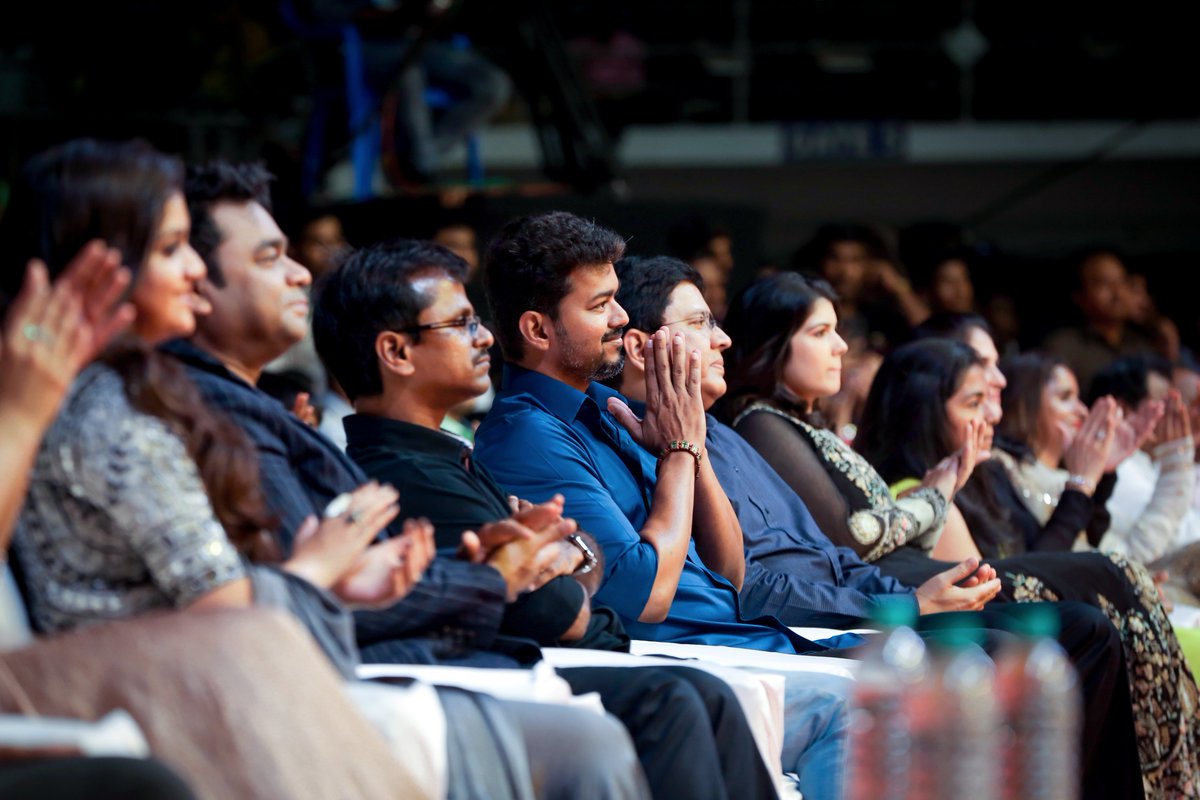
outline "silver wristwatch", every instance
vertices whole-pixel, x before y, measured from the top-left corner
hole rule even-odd
[[[569,535],[566,540],[579,549],[584,556],[584,560],[579,567],[574,570],[573,575],[581,575],[589,573],[599,564],[598,559],[596,555],[583,538],[578,533]]]

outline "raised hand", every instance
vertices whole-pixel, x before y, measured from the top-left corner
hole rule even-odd
[[[970,419],[965,428],[963,437],[964,445],[959,451],[945,458],[928,471],[922,479],[921,485],[938,489],[949,503],[969,479],[977,462],[979,453],[989,435],[984,422]]]
[[[8,377],[0,383],[0,406],[6,415],[23,418],[32,429],[41,431],[51,423],[72,380],[134,317],[133,305],[116,302],[130,282],[130,272],[119,265],[119,254],[98,241],[84,247],[52,286],[45,265],[36,259],[28,264],[23,287],[10,306],[0,341],[0,373]]]
[[[986,565],[981,566],[977,558],[969,558],[949,569],[936,575],[917,588],[916,593],[921,614],[936,613],[950,611],[971,611],[980,610],[1001,590],[1001,583],[994,570]]]
[[[1159,401],[1149,401],[1141,404],[1133,414],[1120,419],[1115,432],[1113,447],[1105,467],[1105,472],[1113,472],[1122,461],[1144,445],[1154,434],[1158,423],[1165,412],[1165,404]]]
[[[1180,394],[1177,390],[1172,389],[1168,394],[1165,412],[1159,421],[1155,430],[1155,440],[1160,444],[1171,442],[1186,438],[1191,439],[1192,433],[1189,414]]]
[[[316,409],[311,403],[311,395],[306,392],[299,392],[296,396],[292,409],[293,414],[310,427],[314,428],[318,427],[319,423],[318,415]]]
[[[703,450],[706,430],[705,412],[701,389],[700,355],[698,350],[686,352],[682,335],[671,335],[667,327],[658,330],[645,345],[646,417],[640,421],[627,405],[618,398],[609,398],[608,409],[639,444],[656,455],[672,441],[687,441]]]
[[[1097,400],[1072,440],[1063,457],[1064,465],[1070,474],[1082,476],[1089,484],[1091,491],[1081,486],[1072,486],[1089,495],[1108,467],[1122,415],[1119,407],[1113,397],[1105,396]]]
[[[393,487],[371,482],[335,499],[326,510],[326,517],[319,524],[315,516],[308,517],[294,535],[293,556],[283,565],[285,569],[322,588],[329,588],[351,572],[372,541],[399,514],[398,493]]]
[[[420,580],[425,570],[435,557],[434,528],[426,518],[405,520],[402,535],[371,546],[359,557],[353,566],[330,587],[339,598],[352,605],[371,607],[389,605],[403,598]]]

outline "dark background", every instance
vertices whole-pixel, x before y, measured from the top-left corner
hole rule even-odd
[[[518,94],[494,124],[529,125],[535,81],[563,84],[586,109],[608,146],[610,172],[579,175],[547,163],[488,168],[487,191],[471,191],[465,210],[484,237],[511,215],[557,207],[596,217],[629,237],[631,253],[664,250],[666,225],[687,213],[702,212],[732,231],[737,262],[733,289],[763,266],[780,264],[824,221],[857,220],[889,230],[933,219],[958,225],[983,258],[975,278],[982,292],[1003,291],[1018,297],[1024,337],[1033,340],[1067,307],[1065,256],[1085,244],[1111,244],[1128,252],[1130,266],[1149,274],[1151,290],[1194,348],[1198,341],[1194,270],[1200,249],[1200,141],[1186,125],[1173,155],[1136,157],[1120,153],[1123,145],[1161,121],[1198,122],[1200,96],[1194,89],[1194,35],[1178,2],[1039,2],[1024,0],[757,0],[501,2],[464,1],[441,24],[469,35],[472,46],[513,75]],[[30,154],[71,136],[144,137],[186,157],[264,158],[278,176],[276,197],[282,217],[310,200],[299,195],[299,154],[315,87],[327,82],[337,60],[282,24],[277,2],[117,2],[6,3],[0,14],[0,207],[12,176]],[[942,123],[966,129],[1014,123],[1036,137],[1039,123],[1110,121],[1126,126],[1115,140],[1064,155],[1010,159],[981,150],[968,160],[912,159],[896,148],[787,157],[757,167],[708,157],[693,164],[620,163],[620,144],[645,125],[675,129],[881,122],[900,125]],[[352,242],[397,235],[427,235],[443,201],[434,194],[411,194],[340,206]],[[631,87],[596,86],[578,55],[581,42],[608,43],[617,32],[638,43],[641,80]],[[524,44],[531,20],[554,35],[572,68],[547,76],[547,60]],[[983,42],[970,65],[955,62],[949,40]],[[330,136],[330,163],[345,156],[345,137]]]

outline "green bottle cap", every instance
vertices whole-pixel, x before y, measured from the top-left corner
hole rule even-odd
[[[1052,603],[1036,602],[1032,603],[1009,604],[1005,608],[1005,626],[1010,632],[1026,638],[1056,638],[1060,630],[1060,619],[1058,609]]]
[[[915,624],[917,617],[917,608],[911,597],[904,595],[883,595],[875,598],[875,603],[871,610],[870,621],[874,626],[882,628],[893,628],[903,626],[911,627]]]
[[[971,645],[982,645],[986,642],[985,624],[981,615],[975,612],[944,612],[924,617],[922,621],[922,631],[932,643],[948,648],[959,648]]]

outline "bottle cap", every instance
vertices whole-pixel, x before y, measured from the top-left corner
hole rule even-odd
[[[882,628],[892,628],[904,626],[911,627],[915,624],[917,617],[917,608],[911,597],[904,595],[885,595],[874,598],[875,602],[871,610],[870,619],[873,625]]]
[[[981,615],[975,612],[944,612],[923,617],[922,629],[928,640],[938,645],[951,648],[958,648],[974,645],[982,646],[986,640],[985,624]]]
[[[1060,619],[1058,609],[1051,603],[1038,602],[1032,603],[1009,604],[1005,606],[1005,628],[1011,632],[1025,638],[1056,638],[1060,630]]]

